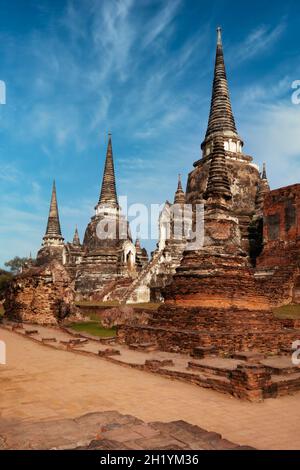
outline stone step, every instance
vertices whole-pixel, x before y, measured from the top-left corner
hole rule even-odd
[[[192,357],[200,359],[213,356],[217,354],[217,350],[215,347],[211,346],[207,347],[198,347],[194,348],[193,352],[191,353],[191,357]]]
[[[173,379],[182,380],[200,386],[204,388],[212,389],[219,392],[229,394],[227,393],[231,393],[231,385],[230,381],[227,377],[217,376],[211,373],[204,374],[203,372],[194,371],[186,369],[182,367],[175,366],[173,367],[168,367],[160,369],[155,372]]]
[[[245,352],[238,352],[233,355],[232,358],[240,361],[244,361],[248,363],[255,363],[259,362],[265,358],[265,355],[260,353],[256,351],[247,351]]]
[[[214,376],[229,378],[230,372],[231,374],[232,369],[223,368],[215,367],[197,363],[192,361],[188,363],[188,370],[193,370],[198,371],[204,375],[206,377],[216,377]]]
[[[120,356],[120,350],[113,348],[108,348],[104,350],[99,350],[98,353],[99,356],[102,357]]]
[[[283,396],[285,395],[294,393],[300,390],[300,371],[297,373],[291,374],[273,375],[272,378],[272,384],[274,390],[275,388],[276,392],[276,396]]]
[[[158,348],[156,343],[132,343],[128,345],[129,349],[138,351],[149,352],[156,351]]]
[[[30,335],[28,336],[39,334],[38,330],[25,330],[25,335]]]

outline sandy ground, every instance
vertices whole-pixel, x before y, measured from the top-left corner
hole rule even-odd
[[[0,339],[7,343],[7,366],[0,365],[0,419],[9,421],[20,420],[35,421],[78,416],[90,412],[116,410],[121,413],[133,415],[147,422],[156,420],[167,421],[182,419],[211,431],[219,432],[226,438],[241,445],[248,445],[262,449],[300,449],[300,394],[267,401],[260,404],[244,402],[216,392],[113,364],[99,358],[81,356],[75,353],[56,350],[37,344],[31,340],[0,328]]]

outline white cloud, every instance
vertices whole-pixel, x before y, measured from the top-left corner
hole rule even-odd
[[[254,58],[254,57],[263,53],[272,47],[279,39],[285,31],[287,26],[285,17],[278,25],[273,28],[268,25],[261,25],[257,28],[249,33],[242,43],[232,48],[230,52],[230,61],[235,63],[235,65],[239,65],[242,62]]]
[[[0,181],[8,183],[16,183],[20,177],[20,173],[16,166],[10,163],[0,163]]]
[[[279,187],[291,184],[300,183],[300,135],[299,131],[300,125],[300,106],[296,106],[285,102],[274,105],[268,105],[262,106],[258,109],[251,111],[253,118],[243,124],[243,132],[246,138],[247,147],[254,156],[256,161],[261,164],[265,161],[267,163],[268,173],[273,188]]]
[[[150,46],[166,29],[174,19],[176,15],[181,4],[181,0],[168,0],[164,8],[158,12],[158,14],[149,22],[148,27],[148,32],[146,32],[145,37],[143,43],[144,47]]]

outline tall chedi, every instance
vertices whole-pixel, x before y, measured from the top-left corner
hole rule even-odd
[[[256,212],[256,197],[261,179],[258,168],[252,163],[252,159],[242,153],[243,143],[237,133],[230,101],[223,54],[220,28],[218,28],[217,51],[210,115],[207,132],[202,147],[203,154],[201,160],[195,163],[195,169],[189,176],[187,185],[186,202],[193,205],[197,216],[196,204],[201,204],[203,218],[193,227],[192,243],[187,243],[181,261],[171,282],[167,284],[163,292],[165,302],[150,318],[147,326],[133,329],[128,328],[125,332],[125,341],[135,343],[153,343],[160,349],[167,351],[190,352],[200,357],[206,354],[231,354],[241,350],[260,348],[264,340],[261,334],[266,317],[272,324],[273,315],[269,308],[269,302],[254,275],[249,258],[249,240],[248,229]]]
[[[229,184],[232,196],[232,212],[238,217],[242,236],[242,245],[248,254],[250,253],[249,227],[257,209],[256,203],[258,190],[261,180],[259,169],[253,162],[253,158],[243,153],[243,141],[238,133],[231,103],[223,50],[221,28],[217,28],[217,43],[211,103],[207,129],[204,140],[201,145],[202,158],[194,163],[194,169],[189,175],[187,186],[186,199],[187,203],[203,203],[207,186],[209,170],[213,154],[215,144],[219,138],[223,137],[226,164]]]
[[[222,134],[224,138],[224,143],[225,149],[234,153],[241,153],[243,145],[243,141],[238,134],[232,109],[229,90],[224,59],[221,30],[220,26],[217,30],[217,45],[212,95],[208,125],[204,141],[201,146],[203,152],[203,156],[209,156],[213,150],[213,141],[215,136]]]
[[[64,239],[62,235],[59,216],[56,187],[55,180],[53,183],[49,212],[46,230],[45,234],[43,238],[42,247],[39,251],[37,257],[37,263],[42,264],[54,258],[62,262],[62,257],[64,246]]]
[[[75,284],[78,295],[101,298],[105,294],[107,298],[110,285],[116,292],[116,283],[122,279],[131,278],[134,274],[136,270],[136,250],[131,238],[128,222],[122,214],[117,195],[113,153],[111,133],[109,134],[101,188],[99,199],[95,209],[95,214],[92,218],[86,229],[83,242],[83,249],[84,253],[81,264],[79,266]]]

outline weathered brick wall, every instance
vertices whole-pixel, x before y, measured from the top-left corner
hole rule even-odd
[[[56,261],[52,261],[49,265],[43,267],[30,269],[25,273],[14,278],[7,289],[4,306],[5,310],[5,316],[9,319],[20,321],[26,321],[41,324],[56,324],[74,312],[73,302],[74,300],[74,293],[71,280],[68,273],[62,265]]]
[[[147,325],[124,325],[118,331],[119,341],[129,344],[154,344],[160,350],[171,352],[192,353],[195,348],[211,349],[213,353],[222,356],[232,355],[242,351],[258,351],[264,353],[279,353],[289,351],[293,342],[299,338],[299,331],[295,330],[288,322],[276,320],[271,312],[258,312],[243,310],[185,308],[173,307],[166,305],[159,309],[157,313],[153,314]]]
[[[270,275],[260,278],[260,285],[265,295],[269,298],[273,305],[281,305],[300,301],[300,289],[296,286],[299,286],[300,272],[300,185],[298,184],[271,191],[265,196],[264,203],[264,246],[263,251],[257,260],[257,264],[258,272],[265,272]]]
[[[265,196],[264,205],[264,238],[266,244],[274,241],[279,241],[294,242],[300,235],[300,184],[298,184],[271,191]]]
[[[264,205],[264,249],[262,254],[259,258],[257,264],[264,267],[298,265],[300,260],[300,184],[273,190],[265,196]]]

